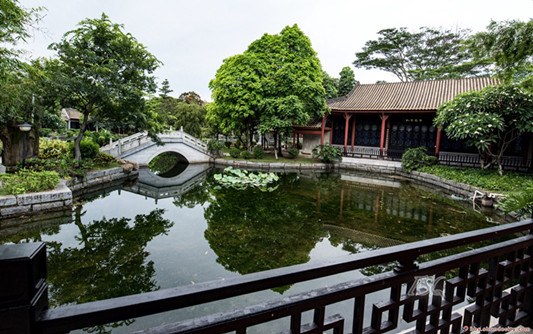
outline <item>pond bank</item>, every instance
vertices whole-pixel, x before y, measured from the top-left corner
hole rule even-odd
[[[13,224],[22,218],[44,215],[48,217],[50,213],[60,212],[71,209],[74,201],[79,197],[89,192],[93,193],[107,188],[116,184],[122,184],[125,180],[134,179],[138,176],[138,170],[134,170],[127,173],[122,166],[99,171],[90,172],[84,177],[80,177],[69,180],[63,180],[52,190],[25,194],[0,196],[0,227],[5,227]]]

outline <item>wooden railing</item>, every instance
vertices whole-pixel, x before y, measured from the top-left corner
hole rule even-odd
[[[291,333],[322,333],[328,329],[341,334],[345,329],[354,333],[382,333],[396,331],[401,321],[411,325],[413,330],[419,333],[461,333],[464,328],[503,328],[529,324],[532,318],[533,266],[531,259],[533,248],[533,219],[520,222],[341,257],[316,263],[299,265],[245,275],[238,277],[76,305],[47,309],[46,262],[44,243],[0,246],[0,298],[0,333],[64,333],[69,331],[196,305],[341,273],[396,262],[394,270],[291,296],[282,299],[227,312],[150,329],[149,333],[246,333],[248,327],[282,318],[288,319],[287,331]],[[346,314],[329,314],[329,306],[340,301],[351,301],[353,311]],[[314,313],[311,322],[304,325],[302,314],[308,311]],[[383,300],[374,300],[371,294],[380,291],[387,296]]]

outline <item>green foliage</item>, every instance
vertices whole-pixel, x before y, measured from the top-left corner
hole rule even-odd
[[[214,179],[221,185],[225,187],[230,187],[239,190],[243,190],[249,187],[256,188],[264,192],[266,191],[271,192],[277,189],[279,185],[273,187],[268,185],[279,180],[279,177],[273,173],[269,173],[257,172],[258,173],[249,172],[245,170],[235,169],[230,166],[230,167],[225,168],[222,174],[215,174]]]
[[[506,197],[498,201],[498,207],[502,209],[505,213],[516,212],[519,217],[528,218],[533,218],[533,186],[525,189],[525,190],[511,194]]]
[[[216,140],[211,140],[207,142],[208,151],[209,153],[216,156],[220,156],[220,152],[224,146],[220,141]]]
[[[230,147],[230,152],[229,152],[231,157],[236,159],[240,157],[241,153],[241,151],[240,149],[236,147],[232,147],[231,149]]]
[[[323,71],[323,87],[325,91],[325,98],[328,99],[335,98],[339,96],[338,89],[339,79],[331,77],[326,71]]]
[[[213,93],[214,102],[208,105],[208,121],[215,124],[225,133],[234,132],[241,137],[240,141],[250,146],[251,136],[257,128],[264,133],[273,130],[275,134],[288,132],[292,127],[293,123],[304,124],[312,117],[321,116],[326,110],[322,71],[319,60],[308,39],[295,24],[293,27],[286,27],[277,35],[266,34],[252,43],[244,53],[225,59],[209,86]]]
[[[41,118],[41,126],[44,128],[48,128],[62,132],[66,130],[67,124],[60,116],[54,113],[50,112],[45,112],[43,116]]]
[[[377,33],[381,36],[376,40],[367,41],[362,52],[356,53],[356,59],[353,63],[357,68],[373,69],[375,68],[389,72],[395,75],[402,81],[425,80],[431,79],[465,77],[473,75],[484,69],[480,64],[472,61],[472,56],[463,50],[461,46],[469,32],[465,30],[438,30],[433,28],[423,27],[417,32],[412,33],[403,27],[399,29],[395,28],[383,29]]]
[[[498,165],[501,174],[501,158],[510,144],[522,133],[529,133],[533,131],[533,94],[526,92],[517,85],[504,85],[500,86],[490,86],[478,91],[472,91],[457,96],[451,101],[443,103],[438,109],[434,124],[443,126],[449,138],[466,141],[470,145],[476,147],[480,153],[492,159],[488,164],[480,166],[486,168],[494,163]]]
[[[252,153],[247,150],[243,150],[242,152],[241,150],[241,157],[245,159],[251,159],[252,157]]]
[[[339,74],[340,76],[338,84],[338,96],[344,96],[348,94],[353,88],[356,84],[355,76],[353,70],[349,67],[347,66],[342,68],[341,72]]]
[[[533,91],[533,38],[533,18],[527,22],[523,22],[514,20],[499,22],[491,21],[486,32],[477,33],[468,40],[468,46],[478,59],[489,62],[495,66],[496,75],[505,83],[520,82],[531,91]]]
[[[225,141],[224,144],[225,147],[229,149],[231,147],[232,143],[231,141]]]
[[[288,150],[289,157],[292,159],[293,159],[297,158],[299,154],[299,150],[296,148],[292,148]]]
[[[100,148],[98,144],[92,141],[88,140],[84,140],[82,141],[81,141],[79,146],[81,154],[81,156],[85,159],[91,159],[95,158],[98,154],[99,152],[99,148]],[[72,157],[74,157],[75,156],[74,151],[74,143],[70,141],[69,145],[69,149],[71,153]]]
[[[166,129],[170,128],[175,129],[179,129],[183,126],[183,130],[193,136],[198,137],[202,137],[202,129],[207,125],[205,120],[206,112],[206,108],[199,103],[191,102],[186,102],[178,98],[168,97],[156,97],[147,101],[147,107],[150,112],[154,114],[158,122]]]
[[[160,154],[151,160],[148,165],[151,171],[157,174],[162,174],[172,169],[178,162],[178,157],[171,152],[165,152]]]
[[[259,147],[254,148],[253,153],[254,157],[257,159],[262,159],[264,157],[265,153],[262,147],[259,146]]]
[[[112,23],[103,13],[100,19],[86,19],[80,22],[77,28],[66,33],[60,42],[51,44],[50,48],[57,52],[57,57],[47,63],[47,69],[50,74],[49,82],[50,92],[62,105],[77,109],[83,116],[80,123],[80,132],[75,143],[75,158],[79,160],[81,156],[79,144],[86,128],[89,116],[100,120],[118,123],[121,127],[139,130],[146,129],[152,134],[161,130],[161,126],[145,108],[145,93],[154,93],[157,87],[152,73],[161,64],[154,56],[130,34],[122,32],[122,25]]]
[[[107,153],[103,152],[99,152],[97,156],[93,159],[93,162],[98,165],[104,165],[116,162],[116,158],[113,156]]]
[[[114,141],[119,139],[120,137],[119,136],[112,133],[108,130],[106,129],[102,129],[99,131],[85,131],[84,136],[86,140],[90,140],[99,145],[100,147],[109,144],[110,141]]]
[[[418,171],[431,174],[457,182],[463,183],[489,191],[509,193],[524,190],[528,187],[533,187],[533,179],[530,175],[512,172],[506,172],[503,176],[499,176],[498,172],[494,170],[485,170],[470,168],[456,168],[440,165],[433,165],[420,167]]]
[[[59,175],[54,171],[40,171],[40,172],[22,169],[14,174],[0,174],[0,194],[5,195],[11,194],[12,195],[44,191],[53,189],[59,182]]]
[[[54,132],[53,131],[53,130],[49,128],[39,128],[38,130],[40,139],[42,137],[47,137]]]
[[[413,170],[419,169],[421,166],[428,165],[436,164],[438,159],[434,156],[430,156],[426,153],[427,149],[424,147],[419,147],[417,148],[410,148],[406,150],[402,156],[402,167],[403,171],[409,173]]]
[[[341,150],[326,143],[322,146],[318,145],[312,150],[312,154],[313,158],[317,159],[325,163],[330,163],[337,160],[342,160],[342,154]]]
[[[62,140],[53,139],[39,138],[39,158],[42,159],[55,158],[59,158],[67,155],[69,151],[69,143]]]

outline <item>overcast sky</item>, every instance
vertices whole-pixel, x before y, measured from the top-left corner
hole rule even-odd
[[[470,29],[475,32],[484,30],[491,20],[499,21],[513,19],[528,21],[533,13],[533,0],[372,0],[368,1],[344,0],[261,0],[77,0],[20,0],[20,4],[26,8],[42,6],[46,8],[45,15],[39,26],[45,33],[37,31],[26,47],[33,57],[54,55],[46,49],[50,43],[59,41],[64,33],[75,28],[78,23],[85,18],[99,18],[105,12],[114,23],[119,23],[164,64],[155,73],[159,80],[168,79],[174,96],[187,91],[195,91],[205,100],[212,100],[208,85],[225,58],[244,52],[249,44],[266,33],[277,34],[287,25],[297,24],[310,39],[324,69],[335,78],[344,66],[351,66],[357,79],[362,83],[373,83],[379,80],[396,81],[392,75],[376,70],[368,71],[354,68],[355,53],[361,51],[366,41],[376,39],[378,31],[385,28],[404,27],[414,31],[423,26]]]

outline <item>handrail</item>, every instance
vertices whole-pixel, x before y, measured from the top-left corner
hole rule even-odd
[[[421,255],[469,244],[493,239],[514,234],[533,230],[533,219],[500,226],[406,244],[325,260],[315,263],[298,265],[245,275],[221,281],[213,281],[134,295],[75,305],[64,306],[44,311],[38,321],[44,333],[66,332],[70,330],[118,321],[131,318],[177,309],[281,286],[332,275],[398,260],[400,264],[397,271],[403,271],[417,268],[415,261]]]

